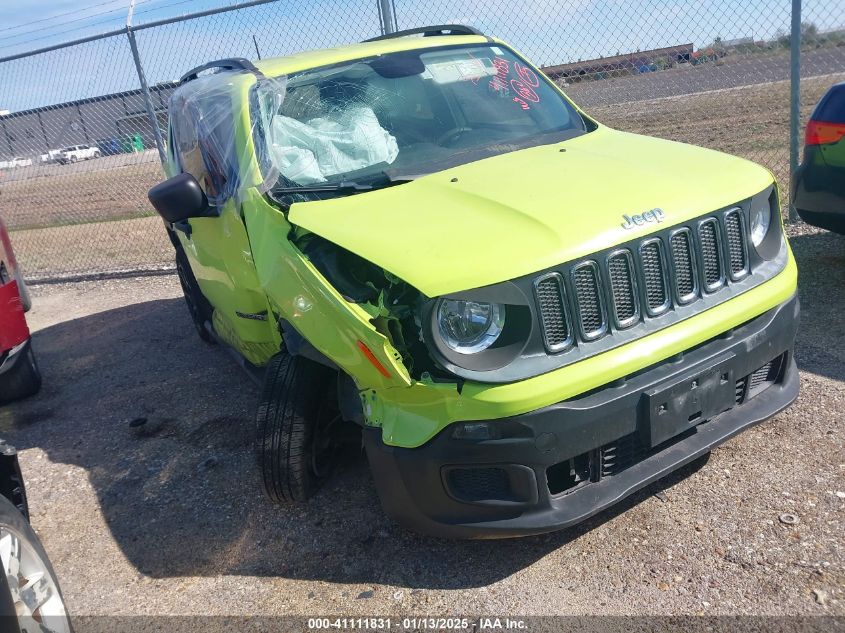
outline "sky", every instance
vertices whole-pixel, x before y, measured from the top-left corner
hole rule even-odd
[[[789,30],[791,0],[394,0],[399,28],[453,22],[470,24],[504,39],[541,66],[690,42],[702,48],[717,37],[769,39]],[[257,57],[253,37],[264,57],[355,41],[380,33],[376,0],[276,0],[270,4],[137,32],[137,41],[149,83],[175,79],[190,67],[221,56]],[[20,110],[139,87],[125,34],[13,61],[0,62],[0,109]],[[0,0],[0,58],[120,28],[125,23],[128,0]],[[136,0],[134,24],[235,4],[232,0]],[[803,15],[823,30],[845,26],[845,0],[804,0]]]

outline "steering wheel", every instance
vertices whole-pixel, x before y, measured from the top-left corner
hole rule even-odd
[[[455,141],[464,133],[472,131],[470,127],[460,126],[462,127],[454,127],[438,137],[436,144],[443,146],[451,146],[451,142]]]

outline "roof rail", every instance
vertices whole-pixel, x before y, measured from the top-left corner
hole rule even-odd
[[[199,73],[203,71],[212,69],[231,70],[243,70],[248,71],[254,74],[259,78],[263,78],[263,75],[252,62],[244,58],[227,58],[208,62],[189,71],[180,78],[179,83],[183,84],[189,81],[196,79]]]
[[[410,35],[421,34],[425,36],[460,35],[474,35],[485,36],[479,30],[469,26],[456,24],[445,24],[407,29],[385,34],[362,41],[365,42],[372,42],[386,40]]]

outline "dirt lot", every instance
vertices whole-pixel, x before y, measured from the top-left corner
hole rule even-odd
[[[790,74],[790,58],[788,49],[746,56],[742,55],[727,56],[718,62],[699,65],[682,64],[668,70],[596,81],[585,81],[573,83],[565,89],[575,101],[584,107],[589,108],[611,104],[624,105],[628,102],[675,96],[685,96],[703,92],[775,82],[788,81]],[[841,71],[845,64],[845,47],[802,50],[801,63],[802,80]]]
[[[774,172],[783,192],[789,192],[789,81],[734,88],[698,94],[590,108],[588,112],[604,123],[618,129],[702,146],[741,156],[764,165]],[[802,79],[802,121],[808,118],[814,106],[830,85],[845,79],[845,73]],[[696,165],[678,165],[679,172],[696,170]]]
[[[153,214],[146,196],[148,189],[162,180],[163,174],[157,152],[149,151],[143,153],[109,156],[63,165],[57,164],[20,168],[0,173],[1,202],[4,210],[4,219],[11,230],[18,230],[117,220]]]
[[[308,505],[275,508],[260,493],[250,444],[257,389],[221,349],[201,343],[193,331],[174,276],[34,287],[35,306],[29,317],[46,384],[39,397],[0,409],[0,434],[20,449],[36,528],[52,558],[74,614],[525,614],[845,614],[845,340],[841,335],[841,314],[845,299],[845,238],[802,228],[792,242],[799,261],[803,319],[797,350],[803,392],[793,408],[718,448],[707,463],[689,467],[576,528],[546,536],[512,541],[450,542],[418,537],[386,521],[381,512],[364,458],[353,452],[330,483]],[[780,522],[783,512],[798,516],[797,526]]]

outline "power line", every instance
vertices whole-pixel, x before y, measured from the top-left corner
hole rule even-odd
[[[26,43],[40,41],[76,31],[83,27],[75,27],[73,28],[48,34],[40,37],[29,39]],[[85,27],[91,27],[112,22],[114,21],[113,16],[104,20],[102,20],[85,25]],[[14,42],[10,43],[0,42],[0,48],[6,48],[23,45],[23,42]],[[48,30],[47,28],[42,30]]]
[[[118,8],[100,12],[66,21],[60,24],[48,25],[27,31],[16,33],[0,38],[0,48],[7,48],[11,46],[17,46],[22,43],[11,41],[27,35],[40,33],[70,24],[87,20],[100,16],[125,11],[127,7],[123,6]],[[68,15],[117,2],[123,2],[127,0],[112,0],[83,9],[67,12],[25,24],[9,27],[0,31],[25,26]],[[136,16],[156,11],[160,11],[175,6],[198,1],[196,0],[182,0],[158,6],[150,7],[142,11],[135,11]],[[31,42],[41,41],[52,37],[74,32],[78,27],[51,33],[44,36],[30,39]],[[110,16],[109,18],[84,25],[83,28],[112,22],[115,18]],[[149,3],[154,0],[139,0],[135,6]]]
[[[124,3],[127,0],[108,0],[108,1],[80,9],[76,9],[36,20],[7,27],[0,28],[0,32],[4,31],[17,29],[26,26],[52,20],[69,15],[71,15],[86,11],[118,2]]]
[[[170,3],[165,5],[153,7],[148,8],[143,11],[135,12],[135,15],[139,15],[152,12],[157,11],[174,6],[185,4],[191,2],[195,2],[199,0],[181,0],[179,1]],[[137,2],[136,6],[143,3],[143,2]],[[144,0],[144,2],[149,2],[151,0]]]

